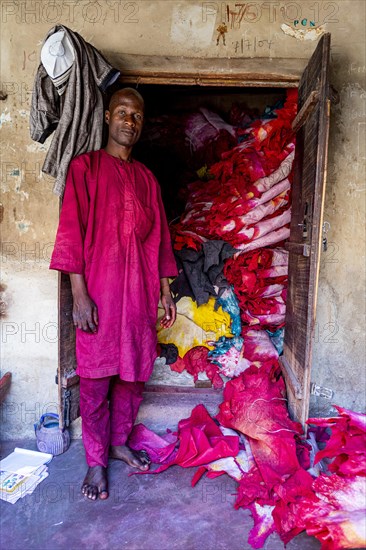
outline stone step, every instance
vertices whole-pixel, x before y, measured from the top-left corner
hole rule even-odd
[[[156,387],[158,388],[144,392],[144,398],[139,411],[136,423],[142,423],[150,429],[160,434],[165,433],[166,429],[176,430],[179,420],[189,417],[193,408],[199,404],[203,404],[212,417],[218,412],[218,406],[223,400],[222,391],[211,389],[196,388],[192,390],[172,388]]]
[[[218,412],[218,406],[223,400],[222,391],[215,390],[210,388],[191,388],[164,386],[147,386],[147,390],[143,393],[143,400],[140,407],[136,423],[142,423],[147,427],[156,433],[163,434],[169,429],[175,431],[180,420],[189,417],[193,408],[199,404],[203,404],[206,408],[211,416],[215,416]],[[77,439],[81,438],[81,419],[79,418],[72,423],[70,431],[72,439]]]

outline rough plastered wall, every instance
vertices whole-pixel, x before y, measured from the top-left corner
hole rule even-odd
[[[332,81],[340,95],[340,103],[332,110],[328,181],[325,218],[330,224],[328,251],[322,255],[312,381],[335,394],[330,400],[326,390],[312,401],[312,414],[328,414],[332,402],[357,410],[364,409],[365,387],[363,362],[365,355],[363,325],[364,304],[363,291],[365,260],[364,254],[365,128],[365,2],[361,0],[313,1],[280,1],[228,2],[124,0],[1,0],[1,91],[8,96],[0,101],[1,138],[2,226],[2,277],[6,310],[1,333],[2,358],[1,373],[13,372],[12,389],[2,407],[1,425],[3,438],[31,437],[33,423],[43,411],[56,409],[57,391],[54,381],[57,364],[57,274],[47,269],[58,218],[58,198],[52,194],[52,179],[42,174],[41,169],[48,143],[41,145],[30,141],[28,126],[31,92],[43,40],[48,30],[59,22],[75,30],[107,56],[112,52],[200,57],[221,57],[246,58],[309,58],[318,40],[301,40],[298,30],[308,31],[322,24],[332,35]],[[223,22],[227,22],[226,45],[218,38],[217,26]],[[280,29],[284,23],[290,26],[298,36],[291,36]]]

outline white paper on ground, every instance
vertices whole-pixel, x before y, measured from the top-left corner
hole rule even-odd
[[[52,460],[53,456],[52,454],[44,453],[16,447],[13,452],[4,459],[0,461],[0,470],[6,471],[12,473],[16,473],[24,475],[29,475],[34,474],[37,469],[41,466],[48,463]]]
[[[8,493],[0,490],[0,499],[13,504],[17,502],[21,498],[29,494],[32,494],[40,482],[44,480],[49,475],[46,466],[45,469],[40,475],[31,475],[22,483],[16,489],[13,493]]]

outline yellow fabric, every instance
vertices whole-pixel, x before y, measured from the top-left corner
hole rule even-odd
[[[158,315],[159,318],[157,326],[158,336],[158,342],[167,344],[172,343],[176,345],[179,351],[180,357],[184,357],[185,353],[190,349],[196,346],[203,345],[210,349],[214,348],[208,342],[215,341],[222,336],[232,337],[230,330],[231,319],[229,314],[223,311],[221,305],[215,312],[214,307],[216,301],[212,296],[207,303],[198,307],[196,303],[190,297],[183,297],[177,303],[177,318],[175,323],[171,328],[167,329],[160,326],[160,319],[165,314],[160,304]]]

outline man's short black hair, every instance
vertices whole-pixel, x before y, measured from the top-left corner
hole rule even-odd
[[[140,93],[135,89],[131,87],[125,87],[114,91],[114,92],[110,98],[109,103],[108,109],[109,111],[114,97],[122,93],[127,96],[133,96],[137,98],[140,102],[144,109],[144,100]]]

